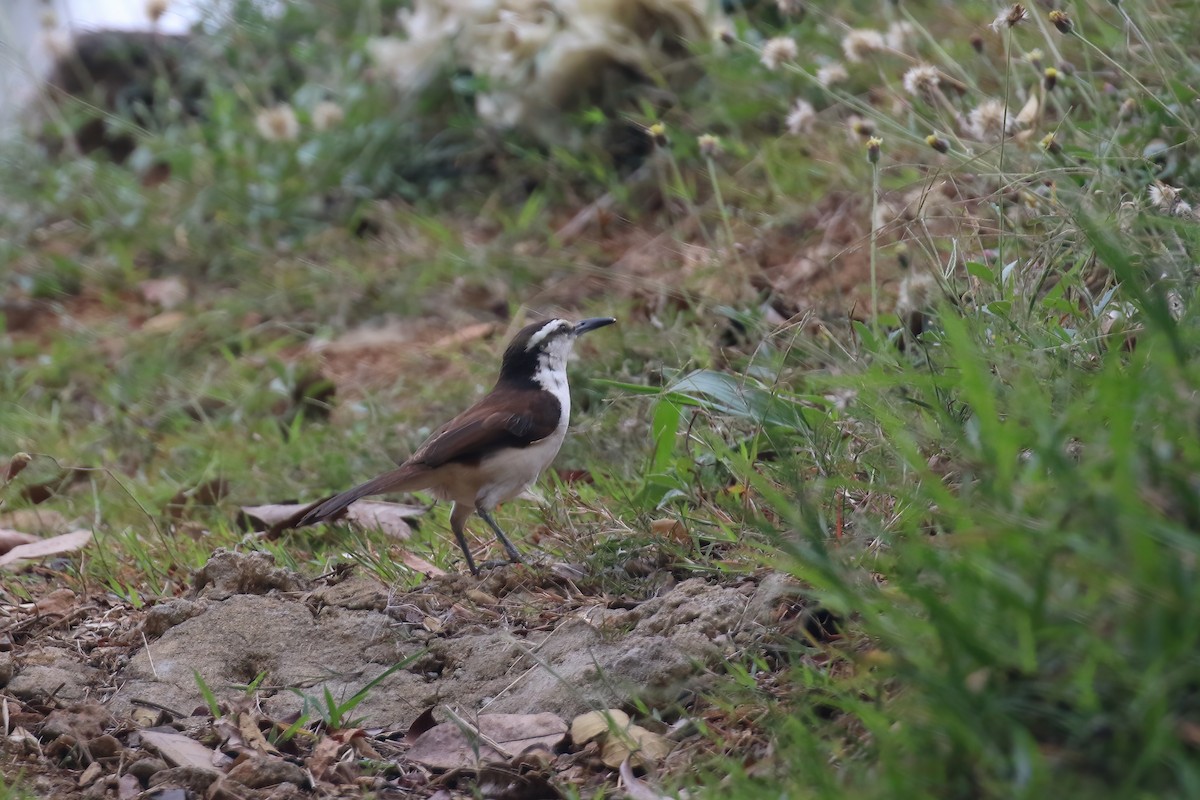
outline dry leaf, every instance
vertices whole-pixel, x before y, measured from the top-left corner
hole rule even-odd
[[[669,518],[654,520],[651,524],[651,530],[655,535],[666,538],[679,544],[690,544],[691,539],[688,534],[686,527],[678,520]]]
[[[407,551],[401,551],[398,556],[401,563],[410,569],[429,577],[445,576],[445,571],[416,555]]]
[[[3,483],[9,483],[21,473],[31,460],[32,457],[27,453],[23,452],[18,452],[12,456],[5,473]]]
[[[485,322],[467,326],[439,339],[430,345],[429,350],[452,349],[459,349],[465,344],[491,336],[495,331],[497,326],[493,323]]]
[[[626,713],[618,709],[610,709],[606,711],[594,711],[585,713],[575,717],[571,724],[570,732],[572,740],[576,746],[581,746],[614,730],[624,730],[630,723],[630,718]]]
[[[30,544],[39,541],[39,537],[13,530],[0,528],[0,556],[19,546]]]
[[[654,789],[648,784],[634,776],[630,762],[627,758],[619,767],[619,774],[622,785],[631,800],[675,800],[671,796],[662,794]]]
[[[1031,93],[1027,101],[1018,113],[1016,117],[1017,122],[1023,126],[1030,126],[1037,118],[1039,110],[1039,101],[1036,93]]]
[[[173,766],[185,766],[216,772],[231,761],[227,756],[215,751],[184,735],[173,731],[151,730],[144,730],[140,733],[143,743],[153,748],[167,762]]]
[[[433,715],[434,707],[430,706],[410,725],[403,740],[410,744],[414,743],[419,737],[436,726],[438,724]]]
[[[476,768],[480,763],[506,763],[519,753],[536,746],[552,750],[560,744],[567,731],[567,725],[562,719],[551,713],[535,714],[485,714],[470,722],[478,725],[478,730],[466,730],[457,722],[439,724],[420,736],[405,756],[432,769]]]
[[[306,761],[307,766],[317,780],[324,780],[338,760],[338,755],[344,744],[333,737],[326,736],[317,743],[313,750],[312,754]]]
[[[92,537],[91,531],[77,530],[72,532],[15,547],[0,557],[0,566],[6,566],[24,560],[38,559],[73,552],[82,548],[88,544]]]
[[[139,288],[144,299],[148,302],[159,306],[163,309],[169,311],[181,305],[188,298],[188,290],[186,284],[177,277],[170,277],[159,279],[148,279],[139,283]]]
[[[668,755],[673,747],[673,742],[638,725],[631,725],[621,734],[611,734],[605,738],[601,750],[601,759],[609,767],[616,768],[628,758],[641,767],[649,767],[660,761]]]
[[[261,753],[271,755],[280,755],[278,750],[266,740],[259,727],[256,715],[249,713],[240,713],[238,717],[238,729],[246,745]]]
[[[186,315],[181,312],[173,311],[168,311],[149,318],[142,325],[142,331],[149,333],[162,334],[171,332],[179,328],[187,319]]]
[[[71,527],[70,523],[64,515],[57,511],[50,509],[35,508],[17,509],[5,514],[0,514],[0,529],[8,529],[40,535],[53,535],[69,531]]]
[[[396,539],[405,540],[411,536],[412,530],[405,519],[422,515],[425,511],[425,507],[379,501],[359,501],[348,507],[346,516],[349,520],[367,529],[377,529]]]

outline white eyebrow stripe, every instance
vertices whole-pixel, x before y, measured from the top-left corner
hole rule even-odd
[[[561,328],[564,324],[562,320],[555,319],[547,322],[544,326],[531,336],[525,348],[527,352],[535,348],[544,339],[553,332]]]

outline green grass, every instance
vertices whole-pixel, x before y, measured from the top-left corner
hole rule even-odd
[[[237,505],[315,497],[383,470],[489,384],[508,316],[532,310],[621,317],[571,365],[577,408],[559,466],[589,471],[592,484],[543,479],[547,508],[519,502],[501,510],[500,524],[522,533],[543,529],[539,545],[553,556],[590,565],[594,580],[619,595],[623,565],[636,557],[722,580],[766,566],[798,577],[806,597],[844,620],[839,639],[797,642],[782,661],[745,651],[707,699],[711,743],[695,768],[663,779],[713,797],[1185,797],[1200,794],[1200,553],[1198,221],[1181,206],[1152,203],[1156,179],[1195,201],[1199,23],[1173,4],[1070,3],[1074,32],[1062,36],[1038,6],[1013,30],[987,30],[998,9],[985,4],[811,7],[804,19],[753,6],[732,16],[735,41],[696,46],[708,76],[661,115],[631,109],[630,122],[664,122],[671,143],[654,154],[661,210],[601,151],[568,152],[475,133],[468,85],[450,80],[425,101],[429,117],[397,119],[386,86],[358,80],[365,38],[386,28],[390,12],[346,6],[326,25],[322,4],[296,2],[277,26],[247,6],[213,41],[206,119],[168,119],[139,133],[141,163],[170,163],[172,180],[148,189],[131,168],[67,156],[46,164],[29,141],[5,145],[0,289],[44,305],[38,329],[0,334],[0,447],[37,456],[0,497],[9,509],[26,506],[21,489],[56,478],[64,465],[90,468],[47,505],[96,529],[98,544],[70,578],[140,603],[178,592],[215,546],[268,547],[286,565],[316,573],[347,556],[392,581],[411,580],[382,536],[333,528],[252,544],[234,524]],[[386,380],[336,394],[332,417],[300,411],[292,393],[319,360],[308,348],[365,325],[417,319],[439,325]],[[290,101],[303,119],[318,97],[338,100],[347,115],[339,129],[270,144],[254,133],[256,109]],[[816,69],[841,55],[846,29],[902,22],[915,26],[904,55],[880,52],[848,66],[846,82],[821,87]],[[156,309],[139,299],[139,282],[166,275],[189,282],[181,324],[161,333],[141,329]],[[961,122],[987,98],[1007,98],[1014,118],[1033,94],[1040,109],[1019,129],[988,139]],[[551,235],[584,203],[612,189],[621,201],[608,229],[562,245]],[[410,548],[448,568],[458,559],[441,507],[425,518]],[[175,519],[164,508],[176,494],[220,477],[230,492]],[[479,319],[501,323],[499,336],[428,354],[437,337]],[[758,62],[763,40],[780,34],[799,42],[799,60],[769,72]],[[637,234],[667,234],[667,247],[624,272],[609,266],[634,249]],[[938,67],[941,94],[908,95],[902,75],[917,62]],[[816,106],[814,127],[793,136],[782,122],[797,97]],[[863,116],[884,141],[876,171],[849,117]],[[831,275],[827,283],[788,283],[800,255]],[[651,524],[666,517],[685,521],[691,541],[663,541]],[[892,310],[900,288],[923,284],[917,308]],[[724,152],[702,157],[696,138],[719,134]],[[489,171],[453,173],[447,163],[478,164],[486,148]],[[768,321],[763,303],[795,315],[783,326]],[[927,318],[919,333],[900,324],[913,309]]]

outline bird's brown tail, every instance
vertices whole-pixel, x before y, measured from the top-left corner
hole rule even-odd
[[[420,478],[424,470],[407,465],[379,476],[365,483],[328,498],[316,501],[288,519],[275,526],[276,531],[307,526],[332,518],[340,514],[354,502],[368,496],[397,491],[409,491],[425,488]]]

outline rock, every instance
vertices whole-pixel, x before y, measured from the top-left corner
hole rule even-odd
[[[128,773],[136,777],[143,787],[148,787],[150,778],[155,774],[167,769],[168,765],[162,759],[151,757],[147,757],[138,760],[131,764],[128,769]]]
[[[46,740],[66,735],[72,736],[79,740],[86,741],[97,739],[109,728],[115,725],[115,719],[99,704],[89,703],[66,709],[55,710],[47,716],[40,729],[40,735]]]
[[[142,629],[147,637],[156,637],[185,620],[203,613],[206,607],[204,603],[181,598],[176,598],[157,605],[149,609],[143,622]]]
[[[303,587],[303,581],[293,572],[274,566],[274,556],[263,552],[239,553],[218,548],[201,569],[197,571],[193,579],[193,588],[198,595],[215,600],[223,600],[238,594],[265,594],[273,590],[287,592],[300,591]]]
[[[196,796],[204,797],[210,786],[221,776],[215,771],[187,766],[169,768],[158,772],[149,777],[149,788],[182,789]]]
[[[60,703],[84,702],[91,695],[90,688],[111,677],[79,662],[75,654],[61,648],[47,648],[37,652],[26,654],[20,667],[8,682],[6,688],[13,696],[36,705],[46,702],[52,697]]]
[[[275,758],[251,758],[233,767],[227,775],[228,779],[242,784],[253,789],[258,789],[284,783],[304,786],[307,782],[307,775],[302,768],[290,762]]]
[[[101,759],[114,757],[124,752],[125,748],[117,738],[106,733],[87,742],[87,750],[90,756],[94,759]]]

